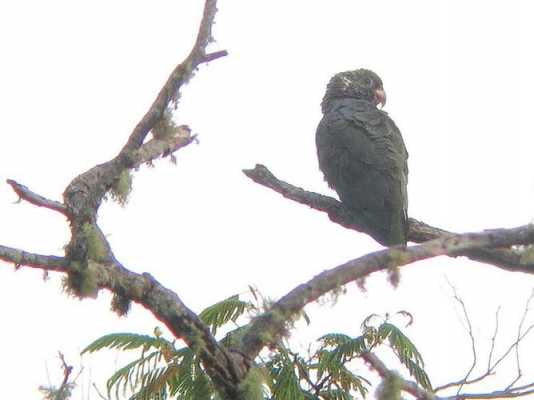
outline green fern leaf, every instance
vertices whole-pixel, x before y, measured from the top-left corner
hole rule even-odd
[[[159,348],[163,345],[167,345],[173,347],[172,343],[167,341],[161,337],[159,338],[147,335],[143,335],[131,333],[115,333],[103,336],[93,342],[83,349],[81,353],[82,354],[95,352],[106,348],[110,349],[125,350],[130,350],[139,348],[143,348],[147,349],[151,347]]]
[[[304,400],[304,394],[301,389],[299,383],[298,379],[295,373],[293,366],[289,364],[282,367],[278,372],[278,374],[275,379],[275,384],[274,391],[273,395],[276,400]]]
[[[230,321],[234,321],[246,311],[252,307],[252,306],[249,302],[241,301],[238,295],[234,295],[222,301],[208,307],[199,314],[200,319],[205,323],[211,327],[213,334],[215,334],[218,328]]]
[[[320,392],[320,398],[327,400],[353,400],[354,398],[350,393],[342,389],[336,388],[337,389],[324,390]]]
[[[432,387],[430,379],[425,371],[416,363],[410,360],[408,360],[406,364],[407,368],[409,371],[410,375],[414,377],[419,384],[424,388],[431,391]]]
[[[337,333],[330,333],[320,337],[318,340],[319,341],[323,343],[323,346],[338,346],[350,341],[351,337],[345,334]]]
[[[192,350],[187,348],[182,350],[181,359],[177,366],[176,372],[173,377],[169,381],[170,394],[182,400],[209,399],[213,396],[215,390],[210,380],[201,367],[199,362],[196,356]]]
[[[424,367],[424,363],[421,355],[415,346],[408,337],[403,334],[397,327],[390,323],[385,322],[378,328],[378,336],[383,340],[388,339],[390,345],[394,350],[397,356],[402,363],[406,365],[407,360],[411,360],[421,367]]]

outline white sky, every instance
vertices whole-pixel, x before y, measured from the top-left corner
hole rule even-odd
[[[533,5],[528,1],[297,1],[241,2],[221,0],[214,32],[217,41],[212,50],[227,49],[231,55],[202,68],[184,91],[176,120],[190,125],[201,141],[177,153],[178,167],[161,160],[154,169],[144,167],[135,175],[133,196],[125,210],[109,202],[102,207],[100,223],[124,265],[138,272],[148,271],[178,294],[195,311],[254,284],[274,299],[323,270],[379,248],[370,238],[330,223],[326,216],[290,201],[249,181],[239,170],[263,162],[280,178],[310,190],[331,194],[318,170],[314,141],[315,127],[321,116],[319,105],[328,79],[336,72],[362,67],[372,68],[382,77],[388,97],[386,109],[402,131],[410,154],[409,215],[455,232],[517,226],[533,220],[534,182],[531,95],[534,89],[532,45]],[[0,179],[12,178],[45,196],[59,200],[67,183],[81,172],[114,156],[153,100],[172,68],[187,54],[195,36],[202,7],[201,1],[25,1],[0,3],[0,34],[3,39],[0,69],[0,118],[4,141],[0,149]],[[415,315],[415,326],[407,331],[424,355],[431,378],[436,385],[460,378],[470,364],[469,343],[444,276],[455,285],[470,309],[484,365],[497,306],[503,304],[501,348],[510,343],[533,283],[530,276],[508,273],[463,259],[439,258],[404,269],[400,289],[392,290],[382,274],[370,279],[365,295],[353,286],[334,308],[311,306],[312,326],[295,331],[294,340],[303,343],[326,332],[339,331],[358,336],[361,320],[369,314],[408,310]],[[37,385],[47,383],[46,363],[54,384],[61,382],[57,350],[63,351],[70,363],[80,366],[79,350],[104,333],[129,331],[149,334],[159,322],[137,305],[125,320],[108,311],[110,296],[102,292],[98,300],[72,301],[61,293],[57,275],[44,284],[38,271],[23,269],[15,274],[11,265],[1,264],[0,285],[3,397],[38,398]],[[58,214],[26,204],[12,204],[17,198],[7,185],[0,185],[0,243],[40,253],[60,255],[68,237],[67,223]],[[75,398],[97,399],[95,392],[88,395],[87,381],[101,385],[117,365],[113,353],[83,358],[85,386]],[[524,345],[523,375],[534,378],[534,365],[527,363],[532,341]]]

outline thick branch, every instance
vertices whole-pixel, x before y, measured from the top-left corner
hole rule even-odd
[[[408,247],[394,247],[368,254],[321,273],[307,282],[298,286],[288,293],[272,306],[270,310],[257,318],[253,321],[243,339],[240,351],[250,359],[254,359],[264,346],[275,341],[284,332],[286,323],[297,316],[304,306],[330,291],[338,287],[367,276],[378,271],[392,269],[422,260],[442,255],[453,255],[476,249],[508,246],[518,244],[534,243],[534,225],[527,225],[516,228],[488,231],[443,237],[420,244]]]
[[[13,180],[7,179],[6,181],[13,189],[20,199],[26,200],[30,203],[40,207],[44,207],[58,212],[64,215],[67,215],[67,210],[65,206],[61,203],[57,201],[51,200],[37,194],[32,191],[25,186],[20,184]]]
[[[362,232],[362,229],[356,223],[349,210],[344,207],[342,203],[331,197],[308,191],[280,180],[273,175],[265,166],[259,164],[254,167],[256,168],[242,171],[253,181],[269,188],[296,202],[300,203],[327,214],[330,220],[347,228]],[[530,273],[534,273],[534,263],[524,261],[520,253],[507,249],[496,249],[478,248],[448,255],[455,256],[465,256],[471,259],[496,266],[509,271],[516,271]],[[420,243],[440,237],[454,234],[454,233],[430,226],[413,218],[409,218],[409,230],[408,239],[413,242]]]
[[[164,286],[148,273],[138,274],[127,269],[118,263],[102,265],[92,265],[96,274],[99,288],[104,288],[142,305],[149,310],[162,322],[167,326],[174,336],[185,341],[188,346],[196,351],[202,361],[207,372],[217,387],[230,398],[237,398],[236,390],[240,381],[247,371],[240,370],[231,355],[219,345],[206,325],[199,319],[197,315],[184,304],[176,293]]]
[[[114,257],[109,243],[97,224],[97,211],[106,193],[117,183],[125,170],[134,168],[159,156],[169,154],[194,141],[194,136],[177,133],[172,137],[155,139],[145,142],[146,136],[163,115],[170,102],[177,104],[180,88],[192,77],[198,65],[226,56],[226,50],[206,54],[206,47],[212,39],[211,32],[216,10],[217,0],[205,0],[203,15],[195,43],[190,53],[172,72],[151,106],[132,132],[123,148],[115,158],[92,168],[74,179],[64,191],[64,205],[40,197],[13,181],[8,182],[21,197],[37,205],[47,207],[63,213],[68,217],[72,234],[71,240],[66,250],[67,258],[36,255],[6,247],[0,247],[0,258],[15,264],[68,273],[70,278],[77,276],[92,276],[98,289],[105,288],[110,290],[124,302],[135,301],[146,307],[161,321],[166,324],[175,336],[184,340],[200,357],[206,370],[223,397],[228,398],[239,398],[238,385],[247,371],[239,371],[230,353],[221,348],[208,329],[195,314],[184,305],[176,293],[164,287],[148,274],[139,275],[124,268]]]

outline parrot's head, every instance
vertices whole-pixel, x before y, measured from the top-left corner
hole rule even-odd
[[[379,105],[384,106],[386,102],[386,97],[381,78],[375,73],[366,69],[358,69],[356,70],[341,72],[333,76],[327,86],[326,92],[322,102],[323,113],[328,108],[331,100],[343,98],[354,98],[367,101],[371,103],[375,106]]]

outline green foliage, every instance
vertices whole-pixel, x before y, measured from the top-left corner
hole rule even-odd
[[[370,382],[362,376],[355,375],[347,368],[347,364],[354,359],[360,357],[363,352],[367,351],[366,338],[362,336],[351,338],[345,334],[336,334],[323,335],[320,339],[321,346],[314,357],[317,361],[315,366],[316,370],[317,380],[322,381],[326,377],[323,384],[327,391],[332,393],[333,398],[344,398],[345,395],[350,396],[351,392],[355,391],[359,392],[362,397],[366,396]]]
[[[130,194],[132,190],[132,175],[128,169],[123,169],[118,178],[114,182],[110,190],[111,198],[123,207],[127,204]]]
[[[206,399],[211,399],[215,393],[213,386],[208,377],[203,370],[197,357],[191,349],[181,349],[180,351],[183,355],[179,361],[176,373],[169,381],[170,391],[171,395],[176,395],[181,399],[185,400]]]
[[[113,392],[116,398],[130,390],[134,393],[129,400],[146,399],[162,399],[172,395],[184,400],[209,399],[214,398],[215,392],[212,383],[204,371],[195,352],[188,348],[176,349],[174,344],[162,338],[160,331],[156,329],[154,336],[125,333],[112,334],[101,337],[86,347],[81,353],[90,353],[104,349],[129,350],[141,349],[141,357],[119,369],[108,379],[107,386],[109,393]],[[248,310],[253,307],[249,302],[241,301],[238,296],[232,296],[207,308],[200,313],[200,317],[211,329],[214,334],[218,328],[230,322],[234,322]],[[243,390],[256,396],[261,392],[261,384],[257,385],[260,376],[254,372],[244,383]],[[228,334],[225,340],[235,340],[242,335],[243,330],[239,328]]]
[[[199,314],[200,319],[211,328],[213,334],[216,334],[218,328],[231,321],[234,322],[248,310],[253,307],[251,303],[240,300],[238,295],[234,295],[220,302],[208,307]]]
[[[81,354],[90,353],[104,349],[130,350],[140,348],[147,350],[151,348],[159,349],[165,346],[173,346],[173,344],[160,337],[155,337],[147,335],[143,335],[130,333],[116,333],[106,335],[94,341],[82,350]]]
[[[424,363],[421,355],[411,340],[398,328],[386,320],[377,328],[375,338],[377,345],[382,343],[387,340],[390,347],[391,347],[401,363],[406,366],[409,372],[416,380],[420,385],[426,389],[431,390],[432,388],[429,377],[424,370]]]
[[[282,339],[272,348],[268,356],[263,355],[249,371],[239,388],[245,398],[253,400],[269,399],[274,400],[350,400],[367,397],[371,382],[354,372],[354,367],[364,354],[380,347],[390,348],[409,372],[423,388],[431,390],[430,380],[424,370],[423,359],[415,346],[401,330],[391,323],[388,315],[384,318],[374,314],[364,319],[361,336],[353,337],[340,333],[329,333],[319,338],[314,351],[310,350],[306,357],[292,351]],[[185,348],[176,349],[174,343],[163,338],[158,327],[154,332],[154,336],[125,333],[106,335],[87,346],[82,353],[98,351],[103,349],[136,350],[141,352],[140,357],[118,370],[107,382],[108,391],[117,397],[128,392],[133,393],[129,400],[173,398],[187,400],[201,399],[212,400],[219,399],[212,382],[204,370],[195,349]],[[232,296],[207,308],[199,315],[215,334],[220,328],[232,323],[238,327],[229,331],[219,342],[221,346],[232,347],[239,342],[247,327],[236,325],[240,316],[257,312],[258,308],[249,302],[241,300],[238,296]],[[377,394],[384,400],[398,400],[400,393],[400,376],[393,374],[383,381]],[[408,312],[394,314],[409,318],[408,326],[414,319]],[[258,303],[258,298],[253,290],[253,295]]]
[[[266,364],[271,376],[270,389],[273,394],[273,398],[280,400],[301,400],[305,398],[305,394],[299,383],[300,380],[296,372],[296,368],[288,352],[282,348],[278,353],[273,356],[271,360]]]

